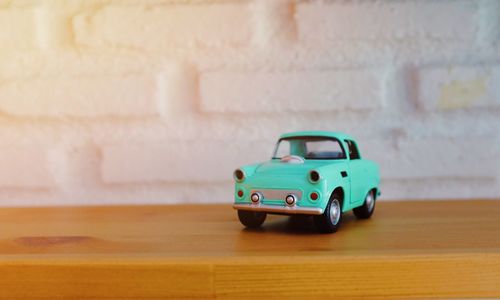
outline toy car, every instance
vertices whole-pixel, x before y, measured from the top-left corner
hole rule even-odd
[[[362,158],[356,143],[352,137],[342,133],[319,131],[308,131],[283,134],[278,141],[272,159],[266,162],[242,167],[234,171],[235,187],[235,201],[233,208],[237,210],[240,222],[245,226],[251,228],[256,228],[261,226],[265,220],[267,214],[299,215],[312,215],[316,226],[319,231],[327,233],[332,233],[337,231],[342,222],[342,213],[352,209],[356,217],[363,219],[368,218],[373,214],[377,198],[380,194],[379,185],[380,181],[379,168],[376,163]]]

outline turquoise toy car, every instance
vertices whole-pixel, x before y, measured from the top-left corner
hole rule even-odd
[[[371,217],[375,208],[376,201],[380,194],[379,186],[380,180],[379,168],[376,163],[362,158],[355,140],[344,133],[321,131],[305,131],[284,134],[279,138],[272,159],[266,162],[242,167],[234,171],[235,187],[235,201],[233,208],[237,210],[240,222],[245,226],[251,228],[256,228],[261,226],[265,220],[267,214],[299,215],[312,215],[316,226],[320,232],[332,233],[337,231],[342,222],[342,214],[352,209],[356,218],[365,219]]]

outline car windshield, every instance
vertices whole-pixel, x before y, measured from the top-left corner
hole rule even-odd
[[[280,159],[286,156],[293,155],[299,156],[308,159],[343,159],[347,157],[339,141],[333,138],[325,137],[291,137],[287,138],[283,138],[279,140],[272,159]]]

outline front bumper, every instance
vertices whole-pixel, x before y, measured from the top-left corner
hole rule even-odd
[[[315,207],[302,207],[296,206],[288,207],[290,206],[272,205],[258,204],[248,203],[242,204],[244,203],[238,203],[233,205],[233,208],[238,210],[257,211],[270,213],[291,214],[319,215],[323,214],[323,209]]]

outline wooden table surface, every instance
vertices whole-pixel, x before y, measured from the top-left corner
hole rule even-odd
[[[379,202],[373,219],[357,221],[351,213],[347,214],[342,229],[333,235],[315,233],[310,218],[270,216],[261,230],[244,230],[237,220],[236,213],[229,205],[135,206],[35,208],[0,208],[0,299],[27,298],[143,299],[188,298],[297,298],[361,297],[384,298],[429,298],[500,297],[500,201],[476,201],[461,201]]]

